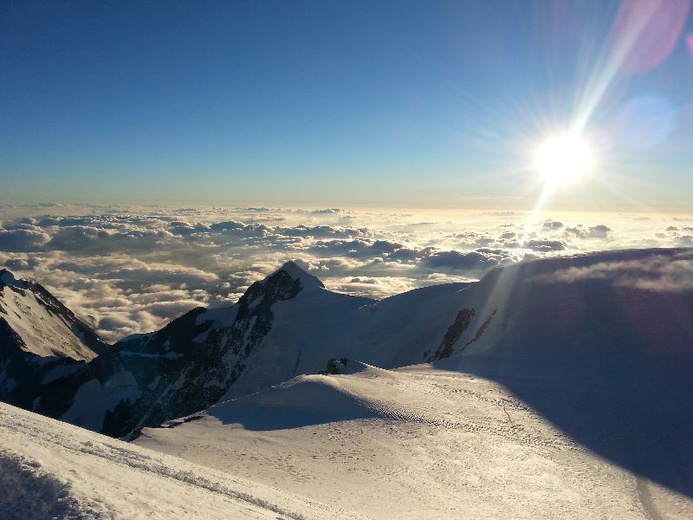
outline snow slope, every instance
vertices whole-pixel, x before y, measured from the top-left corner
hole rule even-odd
[[[468,374],[421,365],[398,370],[386,370],[365,366],[352,375],[303,375],[267,391],[223,403],[185,420],[170,422],[162,428],[147,428],[135,443],[220,470],[231,472],[375,518],[620,518],[624,519],[691,518],[693,501],[604,460],[566,435],[502,385]]]
[[[39,284],[16,279],[11,272],[3,269],[0,272],[0,320],[13,331],[19,339],[22,350],[40,357],[66,357],[78,360],[91,360],[105,347],[98,339],[91,329],[79,319]]]
[[[693,410],[690,406],[693,396],[693,262],[690,253],[654,252],[650,251],[573,259],[569,262],[532,262],[499,272],[497,278],[483,279],[491,288],[486,300],[497,311],[485,332],[476,342],[456,346],[457,356],[434,363],[434,368],[459,371],[490,379],[502,384],[521,400],[578,442],[628,470],[693,497]]]
[[[0,403],[0,517],[7,520],[31,519],[144,518],[270,518],[358,518],[343,510],[242,478],[206,468],[169,456],[138,447]]]

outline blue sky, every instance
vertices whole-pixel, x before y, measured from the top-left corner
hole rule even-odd
[[[693,31],[689,0],[606,2],[516,1],[384,1],[2,2],[0,13],[0,204],[63,202],[194,204],[244,204],[481,207],[533,207],[543,191],[529,167],[533,148],[548,134],[577,126],[597,144],[599,162],[591,178],[543,202],[573,209],[693,211],[693,178],[693,56],[689,39]]]

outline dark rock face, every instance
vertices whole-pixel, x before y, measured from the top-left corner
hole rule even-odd
[[[468,329],[470,324],[476,313],[473,308],[466,308],[459,311],[456,316],[454,323],[448,329],[439,347],[434,354],[430,356],[429,361],[434,361],[450,357],[453,353],[453,346],[460,338],[463,333]]]
[[[271,308],[276,302],[291,299],[298,295],[301,289],[301,285],[299,281],[292,278],[284,271],[280,271],[263,282],[257,282],[252,285],[238,302],[238,315],[230,333],[230,340],[233,345],[232,354],[246,358],[270,330],[274,316]],[[241,353],[241,347],[245,345],[245,351]]]
[[[211,365],[220,358],[214,350],[207,350],[205,345],[196,340],[210,329],[213,322],[202,319],[206,311],[202,308],[195,308],[153,334],[122,340],[111,348],[109,375],[112,380],[124,373],[132,376],[139,398],[135,401],[123,400],[105,414],[102,433],[117,436],[121,436],[142,425],[157,424],[172,417],[189,414],[205,406],[211,400],[220,398],[225,390],[198,384],[206,369],[211,374],[215,367]]]
[[[327,374],[341,374],[344,368],[347,364],[349,360],[345,357],[340,358],[336,358],[330,359],[327,363],[325,370],[320,373]]]
[[[154,426],[173,418],[184,416],[208,407],[218,401],[246,368],[244,361],[260,344],[272,327],[273,317],[272,306],[277,302],[294,298],[303,289],[300,281],[293,278],[284,270],[280,270],[263,281],[254,283],[232,309],[228,309],[226,318],[234,318],[230,325],[217,325],[208,311],[198,308],[175,320],[153,335],[142,340],[116,344],[113,349],[118,353],[123,370],[130,371],[138,382],[138,389],[143,396],[131,406],[123,406],[106,416],[103,433],[120,435],[145,426]],[[143,354],[147,356],[146,363],[139,364]]]

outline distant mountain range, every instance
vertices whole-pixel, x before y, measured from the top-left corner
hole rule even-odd
[[[622,390],[669,396],[674,391],[693,398],[693,290],[654,286],[657,279],[648,265],[668,266],[684,257],[690,263],[691,250],[661,249],[598,253],[566,258],[542,259],[493,270],[477,283],[439,285],[408,292],[380,301],[334,293],[292,261],[263,280],[252,285],[234,306],[214,309],[195,308],[156,332],[126,337],[110,347],[85,323],[36,282],[19,280],[7,270],[0,270],[0,401],[116,437],[131,436],[143,428],[201,411],[219,402],[261,391],[301,374],[336,373],[349,369],[351,359],[386,369],[439,361],[454,356],[457,368],[497,379],[542,373],[558,380],[585,373],[585,384],[615,386]]]

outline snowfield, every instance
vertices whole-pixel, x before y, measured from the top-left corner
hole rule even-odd
[[[0,403],[0,510],[4,519],[91,518],[563,518],[686,519],[693,517],[693,500],[610,463],[568,437],[502,385],[473,375],[425,365],[387,371],[350,361],[351,375],[303,375],[268,391],[221,404],[199,414],[144,431],[136,443],[126,443]]]
[[[147,428],[134,443],[286,490],[374,518],[633,518],[692,518],[693,501],[684,495],[670,491],[601,458],[566,435],[502,385],[473,375],[422,365],[391,371],[368,366],[357,374],[301,376],[265,392],[227,402],[184,420],[170,422],[163,428]],[[571,412],[580,414],[580,401]]]
[[[271,518],[359,518],[354,515],[330,505],[323,504],[274,488],[123,442],[0,403],[0,517],[7,520],[118,518]]]

